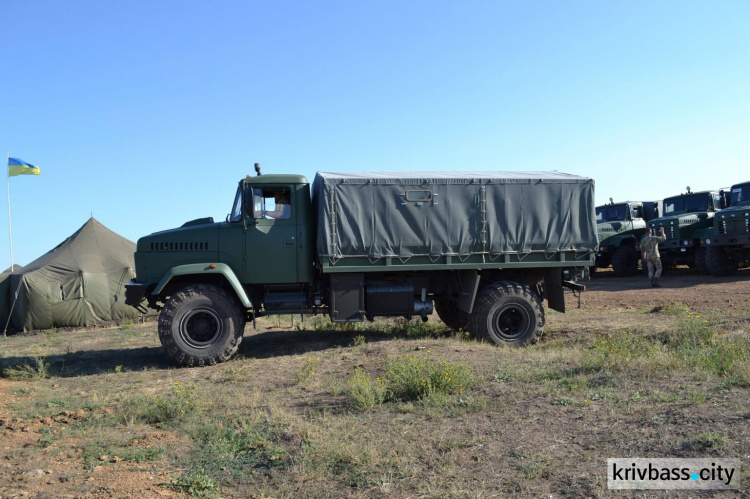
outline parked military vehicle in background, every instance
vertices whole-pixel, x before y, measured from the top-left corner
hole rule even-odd
[[[158,335],[170,358],[187,366],[212,364],[227,360],[237,351],[247,321],[264,315],[326,313],[334,322],[355,322],[379,316],[420,317],[425,321],[435,307],[440,318],[452,328],[466,328],[471,335],[501,344],[520,345],[536,341],[545,322],[543,299],[554,310],[565,312],[564,288],[584,290],[564,269],[583,270],[593,265],[597,245],[593,180],[556,172],[418,172],[396,173],[318,173],[312,188],[302,175],[261,175],[257,165],[258,176],[241,179],[228,219],[215,224],[212,218],[193,220],[176,229],[160,232],[139,239],[135,256],[136,277],[126,285],[126,303],[142,309],[145,305],[160,312]]]
[[[732,186],[728,202],[729,206],[717,212],[713,218],[713,231],[703,240],[706,251],[706,261],[708,270],[712,275],[721,276],[733,275],[741,264],[748,264],[750,260],[750,182],[745,182]]]
[[[660,226],[664,228],[667,241],[658,245],[664,271],[679,265],[686,265],[691,268],[695,268],[698,272],[707,274],[706,249],[702,244],[702,240],[712,232],[714,214],[726,205],[719,191],[710,191],[692,192],[688,186],[686,193],[664,199],[662,205],[663,212],[661,217],[649,221],[648,225],[656,235]]]
[[[648,221],[658,216],[658,203],[651,202],[629,201],[621,203],[614,203],[610,197],[610,204],[596,207],[597,234],[599,241],[599,249],[596,256],[595,268],[605,268],[611,265],[616,276],[631,276],[637,273],[640,256],[636,249],[640,239],[644,236]]]

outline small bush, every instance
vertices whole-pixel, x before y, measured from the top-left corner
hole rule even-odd
[[[703,433],[699,435],[695,442],[695,446],[705,450],[710,449],[719,449],[725,446],[727,442],[726,437],[718,433],[714,432],[710,432],[708,433]]]
[[[474,374],[469,366],[444,360],[439,361],[421,357],[406,355],[398,358],[389,358],[386,363],[386,371],[384,378],[388,388],[390,398],[405,401],[422,399],[436,393],[452,394],[462,392],[472,384],[475,380]]]
[[[295,380],[299,383],[303,382],[314,376],[320,362],[320,358],[316,358],[308,357],[306,361],[302,368],[295,376]]]
[[[373,380],[364,370],[357,368],[347,381],[349,393],[353,407],[358,410],[364,411],[371,410],[380,405],[385,401],[387,391],[385,381],[381,378],[377,378]]]
[[[356,335],[352,340],[352,346],[361,346],[366,344],[366,337],[363,335]]]
[[[170,480],[168,487],[176,491],[182,492],[194,497],[211,499],[220,497],[217,485],[203,469],[198,471],[186,473],[179,478]]]
[[[43,356],[32,356],[29,362],[15,366],[7,367],[3,370],[3,376],[15,381],[24,380],[39,380],[49,377],[49,369],[50,365]]]

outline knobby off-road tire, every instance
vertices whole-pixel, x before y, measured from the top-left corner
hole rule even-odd
[[[710,273],[715,276],[730,276],[735,274],[738,269],[738,263],[732,259],[730,255],[726,252],[724,248],[715,246],[709,246],[706,250],[706,259],[707,267]]]
[[[634,248],[629,246],[621,246],[615,250],[612,256],[612,267],[615,275],[619,277],[627,277],[635,275],[638,271],[638,261],[639,259]]]
[[[695,250],[695,254],[694,252],[695,270],[701,274],[710,274],[707,263],[706,252],[707,248],[702,247]]]
[[[450,328],[454,330],[467,329],[469,321],[469,314],[459,309],[456,302],[448,300],[437,300],[435,303],[435,307],[438,317]]]
[[[213,285],[197,284],[185,287],[173,294],[160,313],[158,331],[160,340],[170,358],[183,366],[198,366],[211,365],[228,360],[235,354],[241,341],[245,324],[243,311],[234,297],[225,290]]]
[[[476,300],[475,306],[469,320],[469,331],[476,339],[488,339],[499,345],[519,346],[536,343],[542,334],[545,317],[540,298],[527,286],[510,281],[500,281],[491,284],[482,289]]]

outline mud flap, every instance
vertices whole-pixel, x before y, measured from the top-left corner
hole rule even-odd
[[[464,271],[458,272],[461,290],[460,291],[457,306],[458,309],[470,314],[472,313],[475,300],[480,281],[480,277],[476,270],[471,271]]]
[[[565,312],[565,306],[564,289],[562,285],[562,269],[558,268],[547,268],[544,273],[544,293],[547,299],[549,308],[556,311],[563,313]]]

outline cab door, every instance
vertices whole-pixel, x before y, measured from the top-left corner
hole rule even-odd
[[[280,184],[248,187],[245,194],[245,210],[248,217],[245,245],[245,282],[252,284],[285,284],[298,282],[297,270],[297,208],[293,203],[293,186]]]

